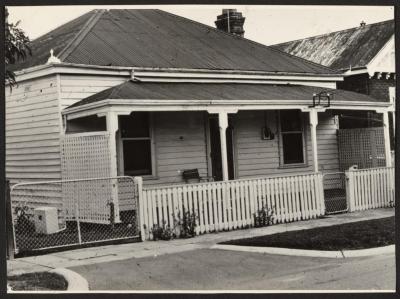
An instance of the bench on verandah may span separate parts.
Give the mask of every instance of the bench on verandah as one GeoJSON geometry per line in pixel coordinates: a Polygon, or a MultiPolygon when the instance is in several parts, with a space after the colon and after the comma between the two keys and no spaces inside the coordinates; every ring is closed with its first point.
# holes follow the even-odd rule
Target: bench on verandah
{"type": "Polygon", "coordinates": [[[185,183],[187,183],[191,180],[196,180],[199,182],[205,181],[207,182],[214,181],[214,178],[209,176],[205,177],[200,176],[199,171],[197,168],[195,169],[182,170],[182,178],[184,179],[185,183]]]}

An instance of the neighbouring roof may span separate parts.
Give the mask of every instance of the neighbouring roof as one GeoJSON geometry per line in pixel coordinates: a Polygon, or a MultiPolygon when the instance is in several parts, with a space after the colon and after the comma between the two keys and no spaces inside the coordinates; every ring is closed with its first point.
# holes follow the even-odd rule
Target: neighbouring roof
{"type": "Polygon", "coordinates": [[[376,23],[349,29],[292,41],[274,45],[272,47],[328,67],[338,70],[345,70],[353,68],[358,68],[365,67],[377,54],[384,46],[394,34],[394,19],[382,22],[376,23]]]}
{"type": "Polygon", "coordinates": [[[287,84],[283,85],[233,83],[171,83],[143,82],[127,80],[128,81],[95,94],[84,99],[68,107],[67,109],[80,106],[86,105],[108,99],[136,100],[185,100],[189,101],[194,100],[212,101],[221,100],[242,100],[252,102],[266,100],[278,100],[283,102],[296,100],[301,104],[312,103],[313,94],[323,91],[331,92],[334,96],[334,101],[342,101],[379,102],[379,100],[363,94],[348,91],[310,86],[287,84]]]}
{"type": "Polygon", "coordinates": [[[54,53],[62,62],[78,64],[110,66],[141,67],[170,68],[206,69],[217,70],[242,70],[287,73],[336,74],[333,70],[252,41],[221,31],[209,26],[163,11],[155,9],[113,9],[109,10],[94,10],[32,41],[31,45],[33,56],[14,66],[13,71],[46,63],[51,49],[54,48],[54,53]]]}

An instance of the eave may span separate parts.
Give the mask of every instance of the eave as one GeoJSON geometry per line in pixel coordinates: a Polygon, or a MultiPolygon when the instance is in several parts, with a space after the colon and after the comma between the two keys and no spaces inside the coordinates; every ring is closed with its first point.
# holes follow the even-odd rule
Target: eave
{"type": "Polygon", "coordinates": [[[273,72],[249,71],[227,70],[188,69],[164,68],[130,67],[106,66],[97,66],[81,64],[77,64],[61,62],[62,63],[53,63],[36,66],[15,72],[17,82],[21,82],[55,74],[76,74],[121,76],[141,81],[150,81],[154,82],[161,81],[167,81],[171,82],[182,81],[196,81],[207,80],[211,81],[220,80],[246,80],[258,83],[265,81],[272,84],[276,82],[268,82],[272,80],[285,83],[289,81],[332,82],[343,81],[343,76],[340,74],[323,74],[301,73],[273,72]]]}
{"type": "MultiPolygon", "coordinates": [[[[310,111],[309,102],[300,102],[295,100],[282,102],[282,100],[260,100],[256,101],[236,100],[162,100],[137,99],[107,99],[81,106],[67,108],[62,111],[62,115],[69,119],[73,119],[93,115],[100,115],[108,111],[114,111],[120,114],[128,114],[134,111],[207,111],[210,113],[216,113],[219,111],[258,110],[272,110],[295,109],[299,109],[303,111],[310,111]]],[[[320,111],[325,111],[328,109],[342,110],[340,109],[351,110],[370,110],[378,112],[390,111],[392,103],[386,102],[360,102],[336,101],[329,108],[325,107],[316,107],[320,111]]]]}

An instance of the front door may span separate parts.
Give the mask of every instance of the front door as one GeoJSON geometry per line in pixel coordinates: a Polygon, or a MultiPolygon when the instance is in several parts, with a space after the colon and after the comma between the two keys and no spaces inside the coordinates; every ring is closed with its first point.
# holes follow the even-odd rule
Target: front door
{"type": "MultiPolygon", "coordinates": [[[[218,117],[209,117],[210,139],[210,155],[211,161],[212,175],[215,181],[222,181],[223,178],[222,173],[222,165],[221,148],[219,126],[218,117]]],[[[226,136],[228,164],[228,176],[230,180],[234,178],[234,164],[233,141],[233,130],[232,121],[230,117],[228,120],[228,127],[226,132],[226,136]]]]}

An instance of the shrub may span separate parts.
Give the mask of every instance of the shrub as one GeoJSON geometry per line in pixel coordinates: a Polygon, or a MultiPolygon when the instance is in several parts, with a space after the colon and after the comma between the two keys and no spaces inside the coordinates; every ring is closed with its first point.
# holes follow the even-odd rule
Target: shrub
{"type": "Polygon", "coordinates": [[[273,209],[263,205],[261,209],[260,209],[255,213],[254,214],[254,223],[255,227],[263,227],[268,226],[273,224],[274,212],[274,210],[273,209]]]}
{"type": "Polygon", "coordinates": [[[154,224],[152,230],[151,228],[151,232],[153,235],[153,240],[157,241],[158,240],[170,240],[176,237],[176,235],[172,229],[168,226],[164,220],[162,226],[158,225],[159,224],[154,224]]]}
{"type": "Polygon", "coordinates": [[[17,206],[14,211],[16,216],[16,221],[15,228],[18,233],[23,234],[31,234],[35,232],[35,227],[34,223],[31,219],[31,214],[30,216],[27,212],[29,211],[29,207],[25,206],[17,206]]]}
{"type": "Polygon", "coordinates": [[[190,211],[184,211],[182,216],[181,216],[180,211],[177,216],[179,217],[175,220],[175,227],[178,228],[179,232],[179,237],[182,238],[187,238],[194,237],[196,234],[195,229],[197,225],[196,222],[197,217],[195,213],[190,213],[190,211]]]}
{"type": "Polygon", "coordinates": [[[178,237],[181,238],[188,238],[193,237],[197,234],[195,230],[197,225],[196,222],[197,217],[195,213],[190,213],[189,211],[183,212],[182,217],[180,211],[177,215],[177,217],[173,214],[174,219],[174,223],[173,228],[166,224],[166,221],[163,221],[162,225],[154,224],[150,231],[153,235],[153,240],[170,240],[178,237]]]}

